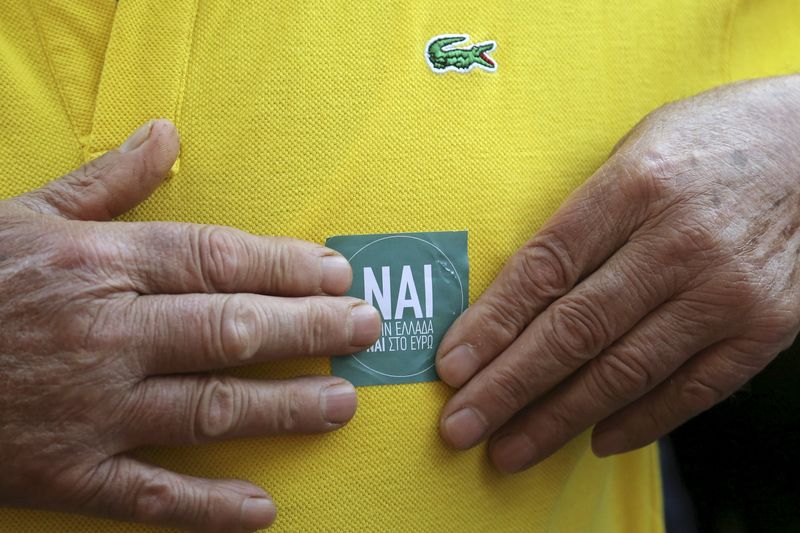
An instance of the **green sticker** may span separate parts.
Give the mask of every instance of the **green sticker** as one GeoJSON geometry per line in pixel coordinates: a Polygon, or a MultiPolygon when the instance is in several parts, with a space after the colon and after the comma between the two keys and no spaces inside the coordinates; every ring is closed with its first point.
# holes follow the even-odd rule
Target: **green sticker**
{"type": "Polygon", "coordinates": [[[455,232],[441,232],[340,236],[327,239],[326,246],[338,251],[348,259],[353,269],[353,282],[348,295],[366,300],[379,310],[383,319],[382,334],[379,340],[368,349],[350,356],[331,358],[331,371],[333,375],[347,379],[357,386],[422,382],[438,380],[435,368],[435,354],[440,341],[449,327],[468,305],[468,274],[467,231],[455,232]]]}

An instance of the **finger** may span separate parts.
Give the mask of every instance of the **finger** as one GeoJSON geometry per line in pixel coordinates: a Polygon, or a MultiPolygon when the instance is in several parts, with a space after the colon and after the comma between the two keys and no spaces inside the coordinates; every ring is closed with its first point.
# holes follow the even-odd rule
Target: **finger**
{"type": "Polygon", "coordinates": [[[335,430],[346,424],[355,413],[357,402],[355,387],[342,379],[326,377],[306,377],[280,381],[253,381],[220,376],[190,376],[182,376],[149,378],[138,385],[127,425],[125,445],[130,448],[145,445],[183,445],[245,437],[294,433],[309,434],[335,430]]]}
{"type": "Polygon", "coordinates": [[[295,239],[257,236],[232,228],[207,225],[154,222],[156,223],[116,223],[105,230],[120,243],[119,269],[126,273],[131,282],[131,289],[143,294],[206,292],[247,292],[297,296],[325,293],[338,295],[348,291],[353,274],[347,260],[336,252],[320,245],[295,239]]]}
{"type": "Polygon", "coordinates": [[[620,173],[610,161],[605,165],[568,199],[532,240],[513,256],[489,288],[450,328],[443,339],[437,352],[437,371],[442,380],[454,387],[460,387],[513,342],[531,321],[551,303],[571,290],[577,282],[595,270],[621,247],[646,218],[645,207],[653,193],[652,181],[630,172],[620,173]]]}
{"type": "Polygon", "coordinates": [[[250,364],[292,356],[329,356],[356,352],[373,344],[380,334],[381,322],[377,310],[363,301],[346,297],[326,297],[284,298],[246,294],[224,295],[144,296],[120,303],[121,323],[135,325],[121,329],[109,338],[113,344],[130,346],[138,355],[138,361],[145,375],[202,371],[250,364]]]}
{"type": "Polygon", "coordinates": [[[171,122],[161,119],[146,123],[133,133],[120,147],[105,154],[70,173],[38,189],[15,198],[14,201],[39,212],[61,216],[69,219],[107,221],[128,211],[146,199],[161,183],[178,155],[179,143],[177,131],[171,122]]]}
{"type": "Polygon", "coordinates": [[[723,321],[712,318],[713,314],[703,302],[687,298],[666,303],[642,320],[637,326],[585,366],[569,380],[538,402],[533,403],[494,434],[490,442],[489,453],[494,464],[503,472],[515,472],[526,469],[540,462],[591,426],[639,398],[664,380],[693,355],[725,337],[723,321]]]}
{"type": "Polygon", "coordinates": [[[673,295],[676,290],[676,281],[667,268],[660,272],[655,271],[657,258],[648,257],[648,244],[643,241],[629,243],[600,269],[544,311],[506,350],[454,395],[442,411],[440,430],[444,440],[457,449],[465,449],[473,446],[491,434],[521,409],[562,381],[633,327],[638,321],[673,295]]]}
{"type": "Polygon", "coordinates": [[[182,475],[124,456],[117,456],[108,459],[96,468],[90,482],[93,486],[88,489],[93,495],[85,504],[85,513],[109,517],[114,519],[207,532],[251,531],[269,526],[274,521],[276,513],[273,501],[263,490],[247,482],[234,480],[211,480],[182,475]]]}
{"type": "Polygon", "coordinates": [[[653,442],[690,418],[712,407],[735,392],[764,367],[777,353],[761,354],[739,338],[721,342],[705,350],[693,358],[669,379],[639,400],[599,423],[593,432],[592,445],[595,454],[601,457],[632,450],[653,442]]]}

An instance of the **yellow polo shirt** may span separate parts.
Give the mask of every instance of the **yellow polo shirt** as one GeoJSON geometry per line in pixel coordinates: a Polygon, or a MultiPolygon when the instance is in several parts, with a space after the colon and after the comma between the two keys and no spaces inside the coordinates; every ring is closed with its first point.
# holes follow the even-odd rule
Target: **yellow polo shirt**
{"type": "MultiPolygon", "coordinates": [[[[0,194],[6,197],[30,190],[115,146],[139,124],[153,117],[170,117],[181,131],[182,151],[173,177],[126,220],[174,220],[231,225],[259,234],[289,235],[321,243],[329,235],[468,229],[472,299],[480,295],[509,256],[538,229],[565,197],[600,165],[616,141],[646,113],[661,104],[739,78],[795,71],[800,64],[800,3],[793,0],[440,0],[436,1],[286,0],[257,2],[196,0],[0,0],[0,194]],[[427,42],[441,34],[468,34],[473,42],[494,41],[493,69],[435,73],[424,55],[427,42]]],[[[513,476],[498,475],[488,463],[483,447],[459,454],[442,445],[436,430],[438,412],[452,392],[440,382],[359,388],[360,411],[346,428],[333,434],[243,440],[185,449],[146,449],[139,455],[168,468],[198,476],[244,478],[267,488],[279,504],[277,531],[445,531],[660,532],[664,527],[656,446],[600,461],[591,454],[587,433],[532,470],[513,476]]],[[[148,531],[147,527],[66,515],[23,510],[1,510],[1,532],[76,531],[148,531]]],[[[329,361],[313,358],[236,370],[237,375],[260,378],[329,373],[329,361]]]]}

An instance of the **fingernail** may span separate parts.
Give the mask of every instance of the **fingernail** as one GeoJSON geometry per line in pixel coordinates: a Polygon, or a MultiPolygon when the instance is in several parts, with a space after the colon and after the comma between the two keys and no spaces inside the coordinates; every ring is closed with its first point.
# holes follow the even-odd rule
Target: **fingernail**
{"type": "Polygon", "coordinates": [[[598,457],[603,458],[624,451],[626,446],[626,437],[625,433],[617,430],[595,431],[593,435],[591,444],[593,453],[598,457]]]}
{"type": "Polygon", "coordinates": [[[380,317],[377,309],[367,304],[361,304],[352,308],[350,312],[351,331],[350,336],[350,344],[353,346],[368,346],[375,342],[380,335],[382,326],[380,317]]]}
{"type": "Polygon", "coordinates": [[[129,152],[141,146],[148,138],[152,129],[153,121],[148,121],[131,134],[119,147],[120,152],[129,152]]]}
{"type": "Polygon", "coordinates": [[[442,430],[446,436],[446,440],[454,447],[458,449],[466,449],[471,447],[482,439],[487,430],[487,425],[484,420],[474,409],[468,407],[462,409],[447,417],[442,424],[442,430]]]}
{"type": "Polygon", "coordinates": [[[321,290],[329,294],[342,294],[348,290],[352,281],[352,273],[351,266],[345,258],[339,255],[329,255],[322,258],[322,273],[321,290]]]}
{"type": "Polygon", "coordinates": [[[440,377],[444,382],[453,387],[460,387],[470,379],[478,370],[480,366],[480,361],[470,346],[464,345],[459,345],[444,355],[437,363],[437,371],[440,377]]]}
{"type": "Polygon", "coordinates": [[[514,473],[522,470],[534,460],[535,449],[528,436],[522,433],[513,433],[501,437],[492,443],[490,454],[495,465],[500,471],[507,473],[514,473]]]}
{"type": "Polygon", "coordinates": [[[242,503],[240,519],[241,528],[248,530],[255,530],[267,527],[273,522],[276,515],[276,510],[274,504],[270,499],[264,498],[248,498],[242,503]]]}
{"type": "Polygon", "coordinates": [[[331,423],[338,424],[346,422],[352,418],[355,413],[357,405],[357,396],[355,388],[350,383],[343,383],[327,387],[323,392],[322,399],[322,410],[324,418],[331,423]]]}

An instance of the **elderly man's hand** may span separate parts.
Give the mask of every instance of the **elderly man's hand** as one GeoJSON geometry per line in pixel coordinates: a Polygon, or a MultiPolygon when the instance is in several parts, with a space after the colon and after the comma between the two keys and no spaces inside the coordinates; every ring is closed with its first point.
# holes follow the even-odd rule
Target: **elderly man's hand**
{"type": "Polygon", "coordinates": [[[178,154],[178,135],[170,122],[156,120],[137,131],[123,146],[39,190],[0,203],[0,458],[0,504],[64,510],[201,530],[224,531],[251,530],[269,525],[275,514],[274,506],[264,490],[244,481],[196,479],[142,463],[123,452],[140,445],[178,445],[265,434],[324,432],[342,427],[354,414],[357,399],[352,385],[335,377],[308,377],[277,382],[243,380],[200,372],[293,356],[332,355],[357,351],[373,343],[380,333],[380,319],[374,308],[359,300],[338,296],[348,289],[352,274],[346,260],[330,249],[296,240],[259,237],[229,228],[186,224],[107,222],[145,199],[159,184],[178,154]]]}
{"type": "Polygon", "coordinates": [[[444,381],[460,389],[442,411],[440,426],[442,437],[455,448],[467,449],[490,437],[489,455],[501,471],[514,472],[533,466],[595,423],[592,447],[600,457],[643,446],[733,393],[794,340],[800,326],[800,78],[786,77],[732,85],[663,107],[643,120],[621,143],[605,165],[568,199],[541,231],[513,257],[490,288],[452,327],[440,346],[436,368],[444,381]]]}

